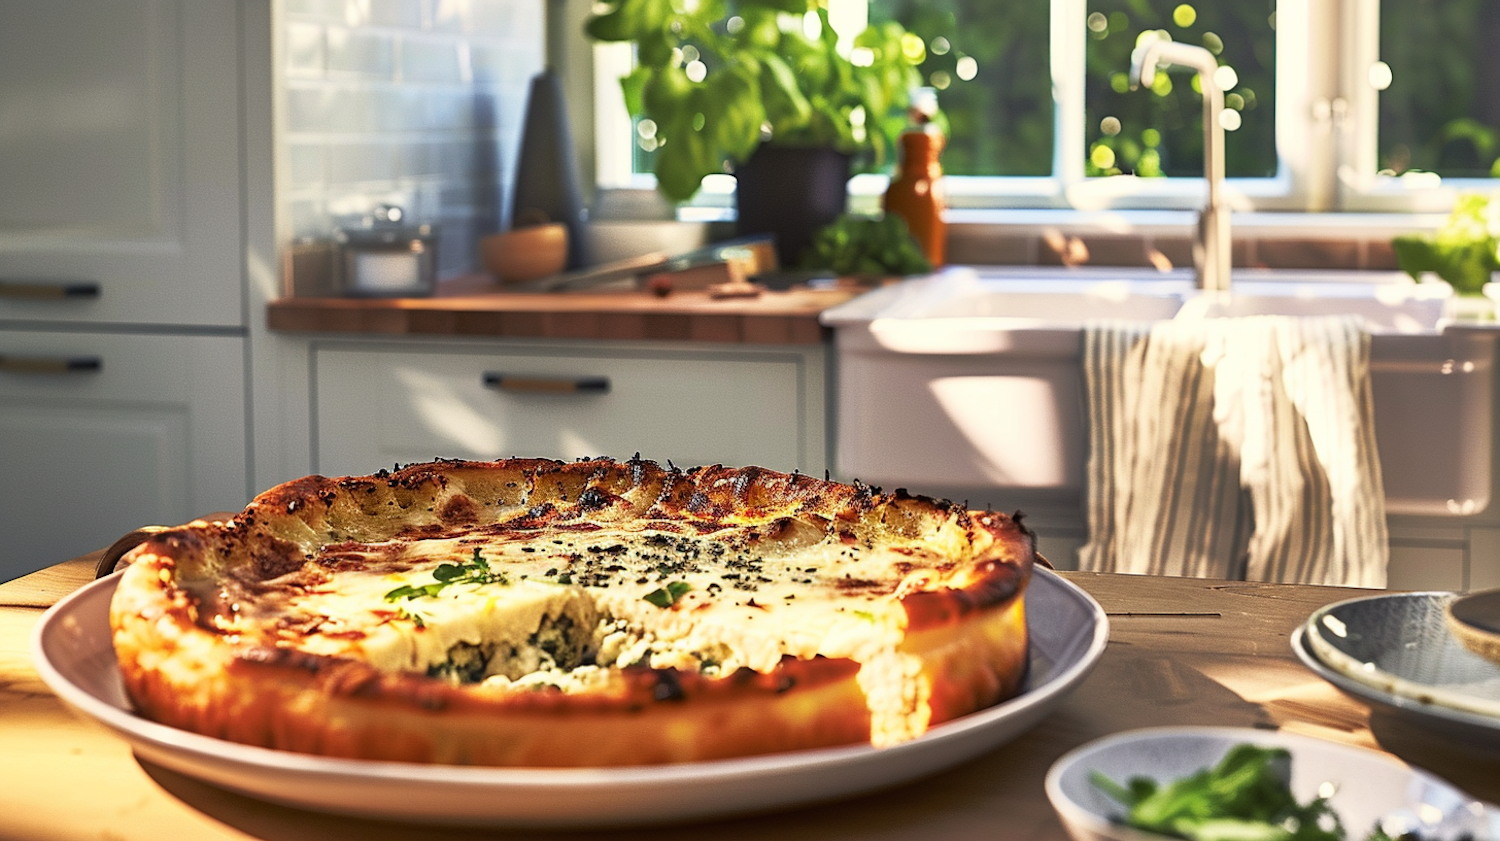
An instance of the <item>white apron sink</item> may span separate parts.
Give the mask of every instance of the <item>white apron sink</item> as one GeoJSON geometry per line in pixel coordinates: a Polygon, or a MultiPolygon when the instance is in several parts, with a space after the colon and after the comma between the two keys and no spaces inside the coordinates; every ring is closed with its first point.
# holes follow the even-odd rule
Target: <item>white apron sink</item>
{"type": "Polygon", "coordinates": [[[1191,273],[1029,268],[1012,270],[957,269],[879,289],[825,312],[823,322],[835,332],[837,372],[835,467],[839,477],[922,492],[967,493],[980,502],[999,497],[1072,505],[1082,500],[1087,435],[1080,354],[1082,327],[1098,318],[1146,321],[1179,317],[1358,314],[1371,334],[1371,372],[1376,430],[1389,513],[1447,517],[1477,514],[1490,505],[1493,372],[1497,332],[1492,329],[1459,327],[1444,322],[1445,285],[1416,284],[1398,272],[1241,272],[1227,297],[1196,291],[1191,273]]]}

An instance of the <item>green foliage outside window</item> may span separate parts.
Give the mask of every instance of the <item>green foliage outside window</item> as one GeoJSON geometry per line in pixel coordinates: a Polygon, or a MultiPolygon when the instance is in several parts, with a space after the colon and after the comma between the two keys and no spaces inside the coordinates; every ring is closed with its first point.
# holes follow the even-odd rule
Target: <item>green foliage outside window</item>
{"type": "Polygon", "coordinates": [[[927,43],[926,58],[919,67],[923,84],[935,89],[949,125],[949,141],[942,156],[945,173],[979,176],[1051,176],[1054,152],[1054,115],[1050,69],[1050,3],[1046,0],[871,0],[871,20],[896,20],[927,43]]]}
{"type": "MultiPolygon", "coordinates": [[[[1206,47],[1235,69],[1239,82],[1226,96],[1227,105],[1241,116],[1240,124],[1226,139],[1226,172],[1232,177],[1263,177],[1276,175],[1273,1],[1187,4],[1175,0],[1091,0],[1083,36],[1086,40],[1087,173],[1091,175],[1202,176],[1202,103],[1196,79],[1183,73],[1160,74],[1153,91],[1130,91],[1128,85],[1131,53],[1141,32],[1161,29],[1174,39],[1206,47]]],[[[920,68],[925,84],[938,89],[940,102],[953,130],[944,156],[945,172],[958,175],[1051,176],[1055,141],[1049,52],[1050,4],[1045,0],[996,3],[985,0],[874,0],[875,13],[894,18],[928,43],[927,59],[920,68]],[[959,71],[958,62],[966,56],[974,61],[967,79],[959,71]]]]}
{"type": "Polygon", "coordinates": [[[1399,175],[1412,170],[1438,173],[1445,177],[1500,177],[1500,150],[1496,126],[1500,124],[1500,74],[1492,54],[1500,31],[1500,3],[1493,0],[1384,0],[1380,4],[1381,26],[1380,58],[1390,70],[1389,85],[1379,94],[1379,167],[1388,174],[1399,175]]]}
{"type": "Polygon", "coordinates": [[[1276,175],[1274,100],[1274,38],[1272,1],[1185,4],[1172,0],[1092,0],[1089,6],[1086,86],[1088,175],[1131,173],[1143,176],[1201,177],[1203,172],[1202,100],[1200,82],[1192,72],[1169,69],[1158,73],[1151,90],[1129,90],[1130,58],[1141,32],[1158,29],[1177,41],[1206,48],[1233,71],[1237,83],[1225,91],[1225,110],[1235,112],[1225,124],[1225,172],[1230,177],[1268,177],[1276,175]]]}

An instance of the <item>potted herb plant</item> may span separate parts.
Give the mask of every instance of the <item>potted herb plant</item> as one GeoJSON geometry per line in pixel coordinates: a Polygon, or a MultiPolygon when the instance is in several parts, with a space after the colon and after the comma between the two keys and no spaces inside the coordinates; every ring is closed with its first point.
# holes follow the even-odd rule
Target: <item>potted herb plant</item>
{"type": "Polygon", "coordinates": [[[645,135],[654,148],[654,170],[662,196],[681,202],[695,195],[705,175],[730,171],[736,175],[740,234],[775,232],[783,263],[797,256],[814,231],[836,219],[845,210],[847,181],[855,155],[862,169],[883,166],[903,125],[911,91],[921,83],[917,67],[926,55],[922,40],[892,21],[870,26],[860,33],[837,33],[825,8],[810,0],[601,0],[585,28],[595,40],[635,43],[638,65],[621,83],[629,113],[648,121],[645,135]]]}

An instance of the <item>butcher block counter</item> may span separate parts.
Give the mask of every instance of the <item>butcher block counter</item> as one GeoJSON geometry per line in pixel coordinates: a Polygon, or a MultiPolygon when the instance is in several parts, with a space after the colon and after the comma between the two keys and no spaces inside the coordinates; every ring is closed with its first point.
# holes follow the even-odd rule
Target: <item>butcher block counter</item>
{"type": "MultiPolygon", "coordinates": [[[[1497,754],[1391,720],[1319,679],[1293,657],[1288,636],[1317,606],[1369,592],[1325,587],[1134,576],[1062,573],[1101,604],[1109,618],[1109,642],[1095,669],[1040,722],[1008,744],[934,775],[865,796],[787,811],[691,825],[670,825],[621,832],[539,832],[541,838],[720,839],[801,839],[1066,838],[1042,788],[1047,769],[1067,750],[1102,736],[1145,726],[1179,724],[1238,725],[1293,732],[1389,752],[1489,801],[1500,800],[1497,754]]],[[[271,804],[219,788],[136,757],[122,739],[70,713],[39,678],[28,651],[28,641],[45,607],[92,580],[99,552],[0,585],[0,817],[0,839],[277,839],[284,841],[355,839],[406,841],[487,837],[530,837],[530,833],[404,824],[347,817],[271,804]]]]}
{"type": "Polygon", "coordinates": [[[272,331],[513,338],[681,341],[778,345],[808,345],[822,343],[825,334],[818,322],[819,313],[868,289],[854,284],[828,289],[800,287],[779,291],[765,290],[752,297],[716,297],[706,289],[675,290],[662,297],[645,290],[573,292],[519,292],[507,290],[482,277],[462,277],[440,283],[435,296],[424,298],[287,297],[268,304],[268,326],[272,331]]]}

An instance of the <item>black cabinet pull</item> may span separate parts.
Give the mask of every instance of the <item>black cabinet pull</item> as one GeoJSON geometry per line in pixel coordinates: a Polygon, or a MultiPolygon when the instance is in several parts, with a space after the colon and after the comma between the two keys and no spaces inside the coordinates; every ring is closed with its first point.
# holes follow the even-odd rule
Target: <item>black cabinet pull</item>
{"type": "Polygon", "coordinates": [[[43,300],[92,299],[101,297],[100,283],[90,281],[0,280],[0,298],[16,300],[43,300]]]}
{"type": "Polygon", "coordinates": [[[484,372],[483,383],[486,388],[515,392],[567,394],[571,393],[588,394],[603,394],[609,392],[611,386],[609,378],[600,376],[562,377],[553,377],[509,374],[498,372],[484,372]]]}
{"type": "Polygon", "coordinates": [[[83,373],[94,373],[102,370],[102,358],[97,356],[89,357],[28,357],[0,356],[0,373],[25,374],[42,374],[49,375],[83,373]]]}

